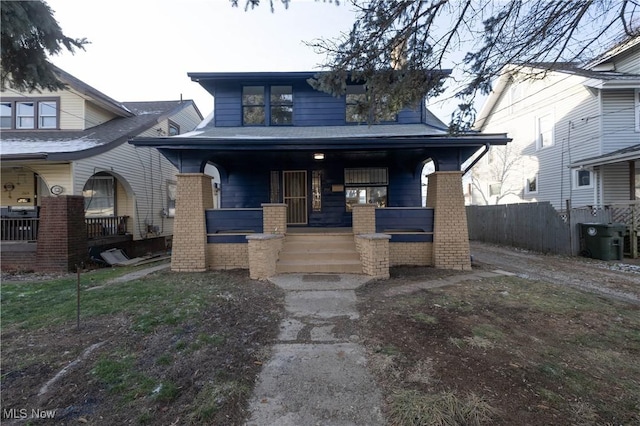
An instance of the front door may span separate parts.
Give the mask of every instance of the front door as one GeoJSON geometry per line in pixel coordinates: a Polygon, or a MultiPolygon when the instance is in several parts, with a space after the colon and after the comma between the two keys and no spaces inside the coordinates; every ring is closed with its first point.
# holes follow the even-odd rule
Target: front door
{"type": "Polygon", "coordinates": [[[283,171],[283,200],[287,205],[287,225],[307,225],[307,171],[283,171]]]}

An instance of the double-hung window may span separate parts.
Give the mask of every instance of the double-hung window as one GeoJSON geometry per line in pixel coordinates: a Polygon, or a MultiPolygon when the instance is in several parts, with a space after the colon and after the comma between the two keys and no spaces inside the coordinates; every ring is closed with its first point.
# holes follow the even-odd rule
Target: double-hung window
{"type": "Polygon", "coordinates": [[[242,90],[242,103],[243,119],[242,121],[244,126],[263,126],[267,124],[271,126],[289,125],[293,125],[293,95],[292,86],[278,85],[271,86],[244,86],[242,90]]]}
{"type": "Polygon", "coordinates": [[[49,99],[43,100],[21,98],[12,100],[3,100],[0,104],[0,129],[6,129],[29,130],[38,129],[57,129],[59,120],[59,107],[58,101],[49,99]]]}
{"type": "Polygon", "coordinates": [[[345,101],[345,119],[347,123],[384,122],[393,122],[397,121],[397,115],[389,110],[388,101],[387,96],[375,96],[367,92],[364,85],[349,85],[346,90],[345,101]],[[373,105],[373,108],[368,108],[367,105],[373,105]]]}
{"type": "Polygon", "coordinates": [[[116,197],[115,181],[113,176],[101,175],[90,177],[83,189],[83,194],[85,201],[85,216],[91,217],[102,216],[114,216],[116,209],[115,203],[116,197]]]}

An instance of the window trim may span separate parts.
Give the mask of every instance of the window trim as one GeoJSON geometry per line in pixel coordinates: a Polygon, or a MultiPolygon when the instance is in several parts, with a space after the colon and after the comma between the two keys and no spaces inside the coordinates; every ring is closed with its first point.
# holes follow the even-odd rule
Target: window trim
{"type": "Polygon", "coordinates": [[[572,189],[592,189],[594,185],[593,181],[594,177],[593,171],[585,169],[576,168],[572,170],[572,189]],[[579,173],[585,171],[589,173],[589,185],[580,185],[579,173]]]}
{"type": "Polygon", "coordinates": [[[293,126],[295,117],[295,92],[293,84],[257,84],[251,83],[241,85],[241,122],[243,127],[265,127],[269,126],[280,127],[293,126]],[[289,107],[291,110],[291,123],[278,124],[273,122],[273,109],[277,107],[289,107]],[[249,108],[262,108],[264,116],[264,122],[260,124],[249,124],[245,122],[245,111],[249,108]],[[248,87],[262,88],[263,98],[261,103],[245,103],[244,89],[248,87]],[[274,101],[272,98],[272,87],[287,87],[291,89],[291,101],[274,101]]]}
{"type": "Polygon", "coordinates": [[[3,104],[9,104],[10,110],[10,116],[4,116],[10,118],[10,127],[0,127],[0,129],[7,131],[43,131],[60,130],[60,122],[61,106],[60,97],[54,97],[48,96],[46,97],[19,97],[3,98],[1,102],[3,104]],[[18,104],[22,103],[33,103],[34,111],[32,116],[21,116],[24,117],[33,117],[33,126],[29,127],[18,127],[18,104]],[[50,127],[41,126],[41,118],[46,117],[55,117],[52,115],[40,115],[40,105],[44,103],[54,103],[56,111],[55,118],[55,125],[50,127]]]}
{"type": "Polygon", "coordinates": [[[289,126],[293,125],[293,110],[294,102],[293,87],[291,84],[287,85],[278,84],[268,85],[269,99],[269,104],[268,108],[269,112],[269,126],[289,126]],[[274,108],[278,107],[287,107],[291,108],[291,122],[282,124],[274,123],[273,119],[274,115],[274,108]],[[273,87],[285,87],[290,88],[291,101],[281,100],[273,100],[273,87]]]}
{"type": "Polygon", "coordinates": [[[547,113],[536,115],[535,128],[535,136],[536,150],[540,150],[549,148],[555,146],[555,123],[554,114],[551,112],[547,112],[547,113]],[[541,140],[541,120],[545,118],[550,118],[551,127],[549,131],[551,138],[551,143],[543,145],[543,140],[541,140]]]}
{"type": "Polygon", "coordinates": [[[171,120],[168,120],[167,128],[168,130],[168,136],[173,136],[180,135],[180,125],[171,120]],[[171,134],[171,129],[174,128],[177,130],[177,133],[174,135],[171,134]]]}

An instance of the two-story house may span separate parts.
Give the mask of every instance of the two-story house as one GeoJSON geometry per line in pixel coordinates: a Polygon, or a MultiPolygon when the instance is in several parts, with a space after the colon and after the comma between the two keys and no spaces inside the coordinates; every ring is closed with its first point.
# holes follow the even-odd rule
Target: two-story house
{"type": "Polygon", "coordinates": [[[474,168],[469,189],[473,204],[502,204],[538,201],[548,201],[558,210],[564,210],[568,200],[573,207],[600,206],[633,201],[640,198],[640,35],[620,43],[597,58],[583,66],[567,63],[554,64],[551,71],[546,71],[548,64],[533,64],[522,67],[506,67],[478,116],[475,128],[483,132],[504,131],[514,140],[505,146],[492,148],[490,153],[474,168]]]}
{"type": "MultiPolygon", "coordinates": [[[[176,135],[193,130],[203,118],[193,101],[118,102],[57,67],[56,75],[66,86],[65,90],[24,93],[7,88],[2,94],[0,105],[0,136],[2,233],[2,268],[32,268],[39,263],[34,261],[37,243],[28,245],[29,249],[21,251],[18,247],[20,241],[42,241],[43,219],[40,215],[45,199],[75,196],[83,198],[81,208],[86,218],[86,239],[90,246],[119,246],[129,252],[138,253],[165,247],[165,239],[173,234],[173,213],[175,201],[176,167],[153,149],[135,149],[126,142],[134,135],[176,135]]],[[[79,229],[81,224],[71,227],[79,229]]]]}
{"type": "MultiPolygon", "coordinates": [[[[316,72],[190,73],[189,75],[214,97],[214,115],[208,124],[196,131],[173,137],[134,138],[131,143],[138,147],[155,147],[179,169],[172,267],[175,270],[205,270],[210,268],[241,267],[255,269],[251,259],[257,258],[251,247],[282,237],[285,247],[280,247],[281,241],[267,250],[262,259],[271,265],[266,272],[251,276],[266,276],[275,272],[345,272],[347,253],[339,254],[334,260],[335,269],[321,265],[324,254],[300,244],[290,250],[300,257],[297,270],[294,259],[283,259],[296,236],[310,233],[317,242],[322,234],[343,233],[354,243],[360,256],[349,271],[376,274],[366,252],[380,242],[375,238],[391,240],[387,249],[380,249],[387,266],[406,263],[465,269],[471,268],[463,197],[461,164],[479,150],[491,144],[504,144],[507,140],[504,134],[468,134],[451,136],[444,125],[427,109],[424,102],[395,114],[384,113],[383,108],[373,120],[365,119],[357,107],[366,94],[364,83],[349,83],[343,96],[334,96],[313,89],[308,81],[316,72]],[[209,177],[202,173],[207,165],[214,165],[220,176],[220,209],[212,210],[209,177]],[[430,175],[426,208],[422,208],[421,178],[426,162],[433,161],[436,172],[430,175]]],[[[315,243],[330,251],[329,241],[315,243]]],[[[430,78],[444,78],[442,73],[431,73],[430,78]]]]}

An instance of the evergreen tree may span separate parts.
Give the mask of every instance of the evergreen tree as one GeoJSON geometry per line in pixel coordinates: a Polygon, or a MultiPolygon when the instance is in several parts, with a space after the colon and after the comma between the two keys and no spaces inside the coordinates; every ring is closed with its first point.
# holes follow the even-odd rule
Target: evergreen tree
{"type": "Polygon", "coordinates": [[[1,1],[0,6],[0,16],[1,62],[0,83],[3,90],[8,87],[21,91],[31,91],[45,89],[56,91],[65,87],[56,77],[53,66],[47,59],[47,55],[57,54],[64,48],[73,53],[77,47],[84,50],[84,45],[89,42],[85,39],[75,39],[65,36],[54,17],[51,8],[43,1],[1,1]]]}

